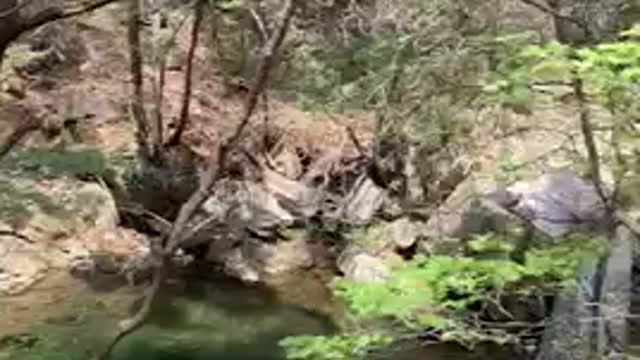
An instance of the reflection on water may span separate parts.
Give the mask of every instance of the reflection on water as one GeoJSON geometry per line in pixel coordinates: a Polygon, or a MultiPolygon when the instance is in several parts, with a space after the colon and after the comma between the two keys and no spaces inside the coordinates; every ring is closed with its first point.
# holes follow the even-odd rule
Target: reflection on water
{"type": "Polygon", "coordinates": [[[115,360],[151,359],[158,360],[280,360],[285,358],[278,344],[279,340],[287,336],[299,334],[324,334],[335,330],[330,320],[300,308],[284,304],[276,300],[272,295],[260,290],[219,283],[215,285],[208,283],[190,281],[180,296],[165,296],[155,305],[150,321],[146,326],[126,340],[118,349],[115,360]]]}
{"type": "MultiPolygon", "coordinates": [[[[192,280],[181,282],[181,286],[165,291],[154,306],[150,320],[145,326],[122,342],[114,354],[113,360],[284,360],[284,355],[277,343],[286,336],[308,334],[328,334],[335,330],[331,321],[326,317],[295,306],[285,304],[281,298],[264,289],[249,288],[229,281],[192,280]]],[[[95,293],[82,283],[69,281],[53,286],[46,286],[22,297],[9,300],[0,299],[3,315],[20,315],[10,320],[5,316],[0,319],[0,360],[85,360],[93,358],[113,335],[118,321],[124,318],[123,309],[129,308],[133,298],[130,293],[95,293]]],[[[371,359],[398,360],[447,360],[516,359],[493,346],[473,353],[452,345],[407,348],[392,354],[379,354],[371,359]]],[[[308,291],[308,296],[318,296],[312,293],[308,291]]]]}
{"type": "MultiPolygon", "coordinates": [[[[333,323],[327,318],[296,306],[285,304],[269,291],[242,286],[235,282],[188,280],[166,291],[157,300],[148,323],[121,343],[114,354],[113,360],[284,360],[284,355],[277,343],[286,336],[301,334],[325,334],[334,331],[333,323]]],[[[51,286],[46,286],[22,297],[0,302],[3,312],[9,314],[23,311],[24,313],[12,320],[6,317],[0,319],[0,360],[86,360],[96,355],[114,335],[117,321],[125,317],[122,310],[131,306],[132,294],[102,293],[91,292],[90,287],[69,279],[51,286]],[[11,330],[16,323],[31,325],[11,330]],[[56,301],[41,301],[50,297],[56,301]]]]}

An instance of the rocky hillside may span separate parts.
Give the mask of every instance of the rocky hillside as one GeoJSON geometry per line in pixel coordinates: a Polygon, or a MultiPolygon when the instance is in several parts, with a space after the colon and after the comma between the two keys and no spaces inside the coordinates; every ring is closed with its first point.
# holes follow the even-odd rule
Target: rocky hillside
{"type": "MultiPolygon", "coordinates": [[[[367,173],[374,121],[366,114],[343,116],[305,113],[273,96],[268,108],[256,115],[242,147],[249,153],[266,146],[265,160],[234,158],[235,176],[219,184],[212,198],[205,203],[200,218],[235,224],[217,229],[208,227],[195,239],[196,257],[220,264],[229,273],[250,282],[299,269],[308,269],[317,263],[330,264],[343,250],[339,239],[332,238],[328,223],[349,223],[363,227],[356,242],[370,255],[339,258],[340,270],[357,278],[366,278],[369,266],[376,273],[385,266],[377,257],[393,259],[418,251],[434,254],[446,238],[457,238],[454,233],[471,198],[515,177],[532,176],[553,167],[564,168],[572,164],[571,154],[583,152],[576,141],[575,108],[537,109],[530,115],[516,115],[489,108],[473,119],[472,135],[436,151],[411,147],[408,154],[401,143],[389,144],[385,185],[367,173]],[[308,224],[318,214],[323,218],[319,235],[308,234],[308,224]],[[420,194],[420,204],[407,204],[406,191],[420,194]],[[211,243],[205,251],[196,243],[211,243]]],[[[127,110],[129,98],[126,39],[119,5],[112,5],[89,16],[49,25],[28,35],[11,48],[4,69],[0,133],[9,134],[30,124],[36,124],[2,163],[3,188],[2,229],[11,240],[3,242],[7,252],[29,255],[4,256],[3,291],[7,293],[21,292],[45,273],[47,267],[94,267],[85,260],[98,253],[138,257],[145,255],[143,230],[152,228],[151,237],[167,226],[146,212],[169,219],[194,186],[194,180],[171,185],[143,183],[141,189],[132,191],[128,175],[137,166],[131,160],[135,152],[134,125],[127,110]],[[12,231],[26,238],[13,240],[12,231]],[[126,229],[121,225],[133,226],[138,230],[126,229]]],[[[187,150],[176,158],[177,167],[202,167],[214,144],[237,126],[245,92],[226,85],[205,44],[197,49],[191,125],[184,137],[187,150]]],[[[181,105],[184,68],[181,64],[188,47],[187,27],[177,34],[177,50],[173,52],[167,67],[163,113],[176,115],[181,105]]],[[[151,67],[144,71],[151,78],[151,67]]]]}

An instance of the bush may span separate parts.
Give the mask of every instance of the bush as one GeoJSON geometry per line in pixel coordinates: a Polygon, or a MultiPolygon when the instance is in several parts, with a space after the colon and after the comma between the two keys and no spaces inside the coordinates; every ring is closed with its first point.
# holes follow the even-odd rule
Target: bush
{"type": "MultiPolygon", "coordinates": [[[[370,345],[381,345],[374,339],[384,339],[388,344],[396,333],[435,331],[439,333],[442,340],[457,342],[470,347],[481,341],[492,341],[501,343],[511,338],[501,332],[498,336],[492,329],[480,327],[470,320],[478,315],[478,305],[500,302],[501,297],[509,295],[521,296],[546,294],[558,291],[572,291],[575,287],[578,273],[585,262],[602,256],[607,252],[606,240],[578,235],[571,235],[557,245],[535,248],[526,252],[524,264],[513,261],[465,257],[440,256],[428,257],[419,256],[394,268],[390,279],[384,283],[362,283],[341,279],[332,284],[335,295],[345,300],[349,312],[362,324],[383,320],[400,325],[386,334],[365,338],[360,335],[334,337],[292,338],[281,343],[287,348],[290,359],[319,360],[365,358],[370,345]],[[350,352],[349,342],[359,344],[350,352]]],[[[507,253],[513,250],[509,246],[496,246],[501,240],[488,235],[470,242],[476,252],[494,252],[497,248],[507,253]]]]}

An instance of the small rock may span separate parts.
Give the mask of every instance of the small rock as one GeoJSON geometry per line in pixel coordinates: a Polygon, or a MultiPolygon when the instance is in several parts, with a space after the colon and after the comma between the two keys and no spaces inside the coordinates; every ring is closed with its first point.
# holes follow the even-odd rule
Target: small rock
{"type": "Polygon", "coordinates": [[[407,249],[414,245],[419,235],[419,225],[412,221],[408,218],[404,217],[394,221],[387,225],[387,232],[390,238],[393,242],[396,247],[400,249],[407,249]]]}
{"type": "Polygon", "coordinates": [[[360,179],[358,179],[351,192],[347,196],[345,200],[345,206],[343,210],[343,215],[346,220],[357,223],[365,223],[371,220],[371,219],[384,203],[387,193],[384,189],[375,184],[375,182],[364,174],[360,179]]]}
{"type": "Polygon", "coordinates": [[[350,247],[343,251],[343,252],[338,259],[338,267],[346,279],[361,282],[384,282],[390,277],[390,270],[381,259],[366,253],[355,247],[350,247]]]}
{"type": "Polygon", "coordinates": [[[248,283],[257,283],[260,279],[260,275],[250,264],[244,256],[240,248],[235,248],[225,255],[224,269],[227,274],[233,277],[248,283]]]}

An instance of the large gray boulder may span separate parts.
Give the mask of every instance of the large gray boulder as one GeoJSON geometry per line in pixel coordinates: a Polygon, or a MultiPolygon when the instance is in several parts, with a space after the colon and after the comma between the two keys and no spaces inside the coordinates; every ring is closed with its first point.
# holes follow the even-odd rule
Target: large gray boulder
{"type": "Polygon", "coordinates": [[[506,190],[517,200],[510,206],[511,211],[528,220],[539,230],[553,237],[558,237],[572,232],[591,233],[604,233],[611,224],[608,212],[607,205],[603,199],[606,194],[599,194],[606,189],[596,189],[592,183],[582,179],[567,171],[558,173],[546,174],[532,181],[516,183],[506,190]]]}
{"type": "Polygon", "coordinates": [[[589,182],[567,171],[542,175],[534,180],[518,182],[505,188],[491,190],[475,188],[472,183],[463,183],[443,206],[436,210],[425,226],[423,237],[419,247],[423,252],[432,253],[454,249],[461,244],[461,240],[475,234],[490,232],[511,235],[510,229],[517,227],[532,225],[538,235],[554,238],[559,238],[569,233],[605,233],[611,223],[605,203],[596,188],[589,182]]]}

